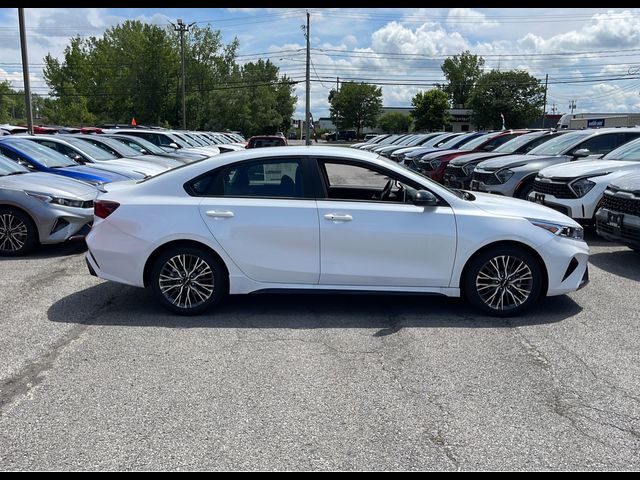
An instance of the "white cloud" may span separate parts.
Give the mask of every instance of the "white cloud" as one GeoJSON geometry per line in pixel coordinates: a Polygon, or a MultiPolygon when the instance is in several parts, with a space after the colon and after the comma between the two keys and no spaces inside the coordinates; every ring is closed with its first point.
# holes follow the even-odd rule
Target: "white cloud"
{"type": "Polygon", "coordinates": [[[497,21],[488,19],[485,14],[468,8],[454,8],[449,11],[446,24],[451,28],[463,33],[476,33],[483,30],[490,29],[494,29],[500,25],[497,21]]]}

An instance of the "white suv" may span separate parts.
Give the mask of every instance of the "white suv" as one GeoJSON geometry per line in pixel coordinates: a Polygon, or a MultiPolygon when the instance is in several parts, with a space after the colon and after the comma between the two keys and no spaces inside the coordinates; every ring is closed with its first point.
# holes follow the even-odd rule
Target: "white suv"
{"type": "Polygon", "coordinates": [[[601,205],[605,189],[610,182],[631,172],[640,171],[640,138],[619,147],[606,155],[601,159],[581,161],[559,164],[542,169],[534,180],[533,189],[529,195],[528,199],[557,210],[583,223],[593,223],[595,219],[595,212],[601,205]]]}

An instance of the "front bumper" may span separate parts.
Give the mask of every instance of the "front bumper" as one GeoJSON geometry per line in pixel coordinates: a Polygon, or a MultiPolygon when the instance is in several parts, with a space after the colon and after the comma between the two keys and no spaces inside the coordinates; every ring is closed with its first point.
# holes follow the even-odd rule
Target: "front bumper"
{"type": "Polygon", "coordinates": [[[558,211],[570,217],[583,223],[593,221],[596,210],[602,199],[602,192],[592,195],[590,191],[585,197],[568,199],[558,198],[549,194],[543,194],[532,190],[528,197],[528,200],[548,207],[558,211]]]}
{"type": "Polygon", "coordinates": [[[509,196],[513,197],[518,186],[520,182],[520,179],[514,179],[512,176],[507,182],[503,184],[489,185],[477,180],[471,180],[470,185],[470,190],[473,190],[488,193],[496,194],[505,196],[509,196]]]}
{"type": "Polygon", "coordinates": [[[634,215],[624,214],[604,208],[600,208],[595,214],[596,224],[596,230],[598,235],[610,241],[624,244],[634,249],[640,249],[640,217],[634,215]]]}

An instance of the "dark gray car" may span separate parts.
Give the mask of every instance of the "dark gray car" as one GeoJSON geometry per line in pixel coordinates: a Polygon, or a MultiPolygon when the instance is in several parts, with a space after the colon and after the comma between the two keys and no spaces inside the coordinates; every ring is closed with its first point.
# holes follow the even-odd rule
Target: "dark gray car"
{"type": "Polygon", "coordinates": [[[525,155],[512,155],[486,160],[478,164],[473,173],[473,179],[471,183],[471,190],[481,191],[526,199],[533,187],[533,183],[536,175],[542,169],[556,164],[589,158],[593,159],[606,154],[619,146],[640,136],[640,128],[608,128],[604,129],[581,130],[566,133],[535,148],[525,155]]]}

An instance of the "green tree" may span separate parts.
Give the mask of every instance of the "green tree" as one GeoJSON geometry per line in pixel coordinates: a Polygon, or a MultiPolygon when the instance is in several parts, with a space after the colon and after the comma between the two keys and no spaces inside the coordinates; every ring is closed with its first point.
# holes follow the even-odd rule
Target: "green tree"
{"type": "Polygon", "coordinates": [[[412,104],[414,108],[411,114],[414,120],[416,130],[424,130],[428,131],[441,130],[450,124],[451,117],[448,111],[449,105],[447,94],[438,89],[433,89],[425,92],[419,92],[412,98],[412,104]]]}
{"type": "Polygon", "coordinates": [[[504,115],[506,128],[519,128],[526,127],[532,120],[541,117],[544,88],[540,81],[525,71],[515,70],[502,72],[493,70],[481,76],[469,101],[469,107],[474,110],[473,119],[474,123],[480,127],[498,129],[502,127],[502,121],[501,114],[504,115]]]}
{"type": "Polygon", "coordinates": [[[355,128],[358,136],[364,127],[375,127],[382,108],[382,91],[380,87],[364,83],[346,82],[341,85],[339,90],[334,89],[330,91],[328,99],[330,104],[330,117],[339,130],[343,130],[355,128]]]}
{"type": "Polygon", "coordinates": [[[448,96],[453,106],[462,105],[463,108],[467,106],[469,100],[475,86],[482,73],[482,69],[485,62],[483,58],[466,51],[459,55],[455,55],[446,59],[442,64],[441,69],[449,84],[443,85],[443,90],[448,96]]]}
{"type": "Polygon", "coordinates": [[[378,124],[379,128],[388,133],[393,133],[408,132],[412,122],[412,118],[408,115],[403,114],[399,112],[388,112],[383,114],[379,117],[378,124]]]}
{"type": "MultiPolygon", "coordinates": [[[[100,122],[129,123],[134,116],[139,124],[182,126],[182,86],[180,36],[171,28],[130,20],[107,30],[101,38],[91,37],[87,39],[73,38],[65,50],[63,59],[59,61],[49,55],[45,59],[44,75],[49,87],[52,98],[45,101],[41,111],[51,123],[73,124],[100,122]]],[[[280,75],[277,67],[270,62],[261,61],[239,65],[236,60],[239,44],[237,38],[224,45],[220,32],[205,28],[193,27],[185,39],[186,103],[188,129],[241,130],[246,134],[274,132],[288,128],[296,99],[290,79],[280,75]]]]}

